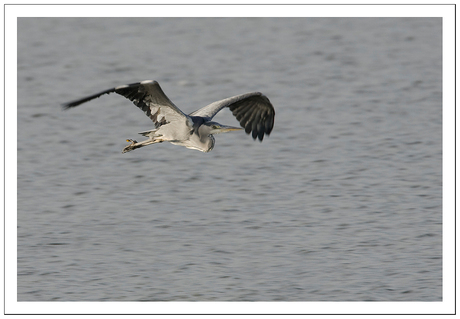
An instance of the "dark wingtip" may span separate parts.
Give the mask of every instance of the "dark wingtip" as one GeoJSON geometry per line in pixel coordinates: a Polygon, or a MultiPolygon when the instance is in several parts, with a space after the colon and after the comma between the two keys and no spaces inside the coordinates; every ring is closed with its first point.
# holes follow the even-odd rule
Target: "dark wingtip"
{"type": "Polygon", "coordinates": [[[83,103],[84,102],[78,101],[71,101],[73,102],[63,103],[62,102],[61,106],[63,110],[67,110],[71,108],[75,107],[83,103]]]}
{"type": "Polygon", "coordinates": [[[258,138],[260,142],[262,142],[264,137],[264,130],[260,130],[258,133],[258,138]]]}
{"type": "Polygon", "coordinates": [[[61,105],[61,109],[63,110],[67,110],[71,108],[72,106],[68,103],[62,103],[61,105]]]}
{"type": "Polygon", "coordinates": [[[66,109],[72,108],[89,101],[99,97],[104,94],[109,94],[113,92],[115,92],[115,88],[111,88],[111,89],[106,90],[99,93],[88,96],[80,99],[65,103],[61,104],[63,110],[68,110],[66,109]]]}

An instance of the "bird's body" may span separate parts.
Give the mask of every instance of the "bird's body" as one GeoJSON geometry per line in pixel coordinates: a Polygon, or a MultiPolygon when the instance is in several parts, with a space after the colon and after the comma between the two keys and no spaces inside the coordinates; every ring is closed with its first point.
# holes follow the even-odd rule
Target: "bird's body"
{"type": "Polygon", "coordinates": [[[248,93],[217,101],[187,115],[174,105],[164,93],[157,82],[149,80],[141,82],[116,87],[63,105],[64,109],[74,107],[105,94],[114,92],[124,96],[129,99],[144,112],[153,122],[155,126],[152,130],[138,133],[149,138],[141,143],[130,139],[131,144],[123,148],[123,153],[148,145],[167,141],[173,144],[205,152],[212,151],[215,142],[213,134],[242,129],[225,125],[212,121],[213,117],[224,108],[228,106],[248,135],[252,130],[252,138],[262,141],[265,134],[269,135],[273,127],[275,111],[267,97],[258,92],[248,93]]]}

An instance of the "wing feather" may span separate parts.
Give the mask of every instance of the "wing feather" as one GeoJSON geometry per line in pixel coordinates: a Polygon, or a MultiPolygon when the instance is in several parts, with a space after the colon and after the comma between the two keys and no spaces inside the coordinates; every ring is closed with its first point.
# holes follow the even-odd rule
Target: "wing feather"
{"type": "Polygon", "coordinates": [[[244,129],[247,134],[251,133],[254,139],[258,138],[261,142],[265,134],[269,135],[273,129],[275,112],[271,103],[266,96],[259,92],[253,92],[235,96],[214,102],[190,114],[190,116],[200,116],[210,120],[221,110],[226,107],[228,107],[244,129]]]}
{"type": "Polygon", "coordinates": [[[188,116],[183,113],[164,93],[159,85],[156,81],[149,80],[120,86],[97,93],[62,105],[64,109],[74,107],[91,100],[99,97],[105,94],[109,94],[114,92],[123,96],[130,100],[144,112],[154,123],[156,128],[175,120],[187,120],[188,116]]]}
{"type": "Polygon", "coordinates": [[[122,86],[115,88],[115,92],[128,98],[146,114],[155,124],[156,128],[175,120],[186,120],[187,116],[166,96],[159,85],[157,81],[145,81],[122,86]]]}

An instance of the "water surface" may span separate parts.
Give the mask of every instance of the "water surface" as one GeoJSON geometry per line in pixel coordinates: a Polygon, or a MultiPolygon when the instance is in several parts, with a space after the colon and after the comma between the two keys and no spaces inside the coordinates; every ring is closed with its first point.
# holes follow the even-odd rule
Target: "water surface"
{"type": "MultiPolygon", "coordinates": [[[[441,86],[441,18],[43,18],[18,18],[18,301],[398,301],[441,301],[442,281],[441,86]],[[113,93],[64,113],[59,104],[115,86],[148,79],[157,80],[171,100],[187,113],[216,100],[251,91],[262,91],[277,109],[273,134],[260,144],[242,131],[217,135],[215,149],[207,154],[164,143],[121,154],[126,138],[142,138],[136,133],[152,128],[150,120],[129,101],[113,93]]],[[[215,118],[221,123],[238,125],[228,110],[215,118]]]]}

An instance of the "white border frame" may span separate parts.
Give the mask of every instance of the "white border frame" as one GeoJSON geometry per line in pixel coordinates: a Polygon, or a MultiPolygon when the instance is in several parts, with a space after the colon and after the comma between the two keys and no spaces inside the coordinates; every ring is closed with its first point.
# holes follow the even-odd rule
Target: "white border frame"
{"type": "Polygon", "coordinates": [[[454,244],[455,232],[455,161],[454,135],[455,129],[455,5],[450,5],[5,5],[5,12],[5,106],[5,186],[5,254],[5,314],[12,314],[452,314],[455,310],[455,248],[454,244]],[[273,302],[156,302],[152,303],[140,302],[17,302],[17,137],[17,97],[17,27],[16,22],[18,17],[82,17],[80,16],[97,17],[226,17],[242,16],[249,17],[381,17],[443,17],[443,25],[443,183],[443,302],[435,302],[273,302]]]}

